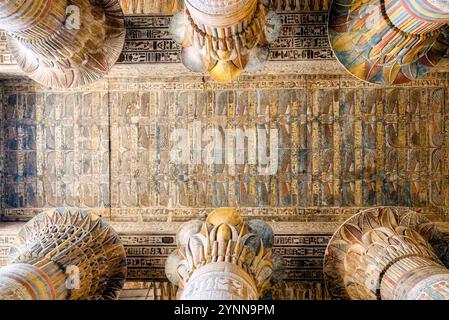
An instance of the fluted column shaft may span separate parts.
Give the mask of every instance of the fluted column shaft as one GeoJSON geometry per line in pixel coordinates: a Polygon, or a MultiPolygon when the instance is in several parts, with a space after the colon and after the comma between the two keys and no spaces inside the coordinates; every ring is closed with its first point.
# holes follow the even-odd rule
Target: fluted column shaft
{"type": "Polygon", "coordinates": [[[387,300],[449,300],[449,270],[444,266],[427,258],[416,256],[410,256],[402,259],[392,265],[385,273],[381,281],[381,285],[380,290],[382,299],[387,300]]]}
{"type": "Polygon", "coordinates": [[[449,4],[446,5],[448,6],[444,11],[442,6],[440,9],[432,5],[429,0],[385,0],[385,11],[389,19],[395,27],[406,33],[419,35],[424,34],[438,30],[444,27],[449,21],[449,4]]]}
{"type": "Polygon", "coordinates": [[[67,298],[68,294],[68,289],[66,285],[66,276],[62,269],[53,262],[49,262],[46,266],[40,267],[24,263],[18,263],[10,265],[0,269],[0,299],[23,300],[63,300],[67,298]]]}

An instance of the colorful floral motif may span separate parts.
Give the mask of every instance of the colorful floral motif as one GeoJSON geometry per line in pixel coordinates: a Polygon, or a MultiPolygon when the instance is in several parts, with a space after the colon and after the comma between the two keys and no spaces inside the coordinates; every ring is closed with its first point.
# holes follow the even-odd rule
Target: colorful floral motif
{"type": "Polygon", "coordinates": [[[439,22],[430,22],[424,23],[408,13],[404,6],[398,5],[398,1],[368,0],[335,0],[332,5],[329,18],[329,36],[334,52],[338,59],[350,73],[365,81],[382,84],[399,84],[408,82],[416,79],[430,71],[443,57],[449,46],[449,28],[446,24],[439,22]],[[404,25],[399,23],[405,16],[407,29],[403,29],[404,25]],[[416,26],[411,28],[410,25],[416,26]]]}

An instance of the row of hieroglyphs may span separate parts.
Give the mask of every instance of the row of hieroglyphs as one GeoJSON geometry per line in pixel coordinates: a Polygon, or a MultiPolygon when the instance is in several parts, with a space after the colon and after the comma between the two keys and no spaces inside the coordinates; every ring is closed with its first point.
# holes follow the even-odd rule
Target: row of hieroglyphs
{"type": "MultiPolygon", "coordinates": [[[[333,58],[327,37],[326,27],[327,15],[327,10],[318,10],[307,9],[299,11],[292,10],[278,11],[282,26],[280,37],[270,45],[270,61],[328,60],[333,58]]],[[[144,15],[128,16],[124,19],[127,30],[125,45],[118,63],[153,63],[157,62],[166,63],[181,63],[180,54],[181,48],[174,40],[168,29],[173,15],[148,13],[144,15]]],[[[7,46],[6,32],[0,31],[0,65],[15,64],[7,46]]]]}
{"type": "MultiPolygon", "coordinates": [[[[313,80],[294,75],[281,77],[271,76],[255,77],[235,84],[236,88],[218,86],[211,90],[201,79],[171,80],[163,79],[142,82],[117,80],[108,82],[109,88],[93,88],[85,92],[45,92],[15,81],[5,82],[1,143],[3,163],[3,210],[8,219],[28,219],[43,207],[69,206],[111,209],[111,218],[124,221],[168,219],[169,212],[185,212],[175,219],[188,214],[189,207],[198,214],[204,209],[220,206],[235,206],[254,209],[262,216],[266,207],[289,208],[285,216],[301,219],[314,213],[301,214],[299,209],[383,205],[405,205],[424,208],[448,208],[447,188],[449,141],[446,133],[449,125],[448,100],[444,79],[425,79],[431,87],[364,88],[361,82],[321,78],[313,80]],[[212,163],[176,163],[171,154],[177,141],[169,138],[176,129],[187,130],[197,121],[201,122],[203,132],[210,128],[220,131],[257,129],[277,132],[279,145],[275,151],[277,167],[274,175],[260,174],[256,165],[249,163],[212,163]],[[360,87],[337,88],[349,84],[360,87]],[[300,88],[306,84],[313,89],[300,88]]],[[[261,152],[270,155],[268,138],[261,152]]]]}

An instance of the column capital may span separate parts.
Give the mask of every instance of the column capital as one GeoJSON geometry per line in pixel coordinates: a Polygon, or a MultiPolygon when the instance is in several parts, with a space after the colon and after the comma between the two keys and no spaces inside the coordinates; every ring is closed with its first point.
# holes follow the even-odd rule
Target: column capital
{"type": "Polygon", "coordinates": [[[67,300],[94,299],[116,299],[124,284],[127,269],[125,249],[116,232],[98,216],[91,212],[77,209],[62,208],[45,211],[28,222],[21,230],[11,251],[12,261],[7,267],[0,269],[0,299],[8,299],[12,297],[27,299],[52,299],[67,300]]]}
{"type": "MultiPolygon", "coordinates": [[[[388,272],[399,266],[401,270],[407,269],[404,274],[409,271],[416,272],[410,268],[406,269],[406,264],[438,267],[440,272],[446,269],[440,259],[439,253],[443,240],[442,236],[434,225],[430,221],[411,210],[391,207],[369,209],[363,211],[346,221],[336,232],[330,241],[325,253],[324,270],[326,286],[333,297],[343,299],[389,299],[393,297],[381,288],[388,289],[384,282],[393,278],[393,274],[389,275],[388,272]],[[413,263],[409,264],[408,258],[412,259],[413,263]]],[[[391,290],[395,290],[396,283],[391,290]]]]}
{"type": "Polygon", "coordinates": [[[119,58],[124,44],[126,32],[124,22],[124,16],[118,0],[101,0],[95,1],[73,0],[69,3],[65,0],[24,0],[10,1],[0,0],[0,27],[8,32],[8,46],[18,65],[27,76],[46,87],[57,88],[74,88],[90,84],[107,74],[119,58]]]}
{"type": "Polygon", "coordinates": [[[166,266],[166,273],[171,282],[180,287],[180,299],[215,299],[222,300],[235,299],[256,300],[265,296],[273,285],[281,280],[283,275],[283,262],[281,257],[273,253],[271,248],[273,244],[273,232],[270,226],[264,222],[259,220],[244,221],[236,210],[228,208],[214,210],[204,223],[198,220],[189,221],[178,230],[177,239],[178,249],[169,256],[166,266]]]}
{"type": "MultiPolygon", "coordinates": [[[[394,85],[406,83],[417,79],[429,72],[443,59],[449,46],[449,28],[447,24],[449,20],[449,12],[435,7],[431,4],[432,0],[365,0],[333,0],[329,15],[328,30],[331,46],[337,58],[350,73],[362,80],[377,84],[394,85]]],[[[435,0],[434,4],[444,4],[445,0],[435,0]]]]}
{"type": "Polygon", "coordinates": [[[269,11],[263,0],[234,0],[230,1],[202,0],[185,0],[185,10],[174,18],[171,29],[172,34],[183,47],[181,56],[183,64],[190,70],[194,72],[208,72],[213,79],[219,82],[226,83],[233,81],[245,70],[250,71],[260,70],[267,61],[269,54],[269,43],[277,39],[280,33],[280,20],[273,11],[269,11]]]}

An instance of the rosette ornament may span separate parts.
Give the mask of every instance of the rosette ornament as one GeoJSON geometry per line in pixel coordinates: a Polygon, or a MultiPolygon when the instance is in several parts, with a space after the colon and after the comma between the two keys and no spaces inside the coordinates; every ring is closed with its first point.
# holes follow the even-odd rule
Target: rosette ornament
{"type": "Polygon", "coordinates": [[[214,80],[224,83],[232,82],[244,71],[256,71],[262,68],[269,56],[269,44],[278,38],[280,31],[280,18],[273,12],[268,10],[263,0],[185,0],[185,10],[174,18],[171,29],[175,39],[183,45],[182,56],[182,62],[190,70],[196,72],[208,72],[214,80]]]}
{"type": "Polygon", "coordinates": [[[270,297],[272,286],[282,280],[284,268],[283,259],[271,250],[274,236],[271,227],[263,221],[255,220],[244,222],[239,213],[233,209],[224,208],[213,211],[204,223],[198,220],[189,221],[182,226],[177,235],[177,242],[178,248],[169,257],[166,264],[166,273],[169,280],[175,285],[179,287],[178,298],[182,300],[256,300],[270,297]]]}
{"type": "Polygon", "coordinates": [[[329,19],[329,35],[331,44],[336,57],[349,72],[362,80],[373,83],[390,85],[401,84],[417,79],[430,71],[445,55],[449,47],[449,0],[334,0],[331,7],[329,19]]]}
{"type": "Polygon", "coordinates": [[[28,77],[45,86],[58,89],[78,87],[89,84],[106,75],[118,59],[121,53],[124,43],[126,31],[124,25],[124,16],[118,0],[0,0],[0,28],[8,32],[8,46],[18,65],[28,77]]]}

